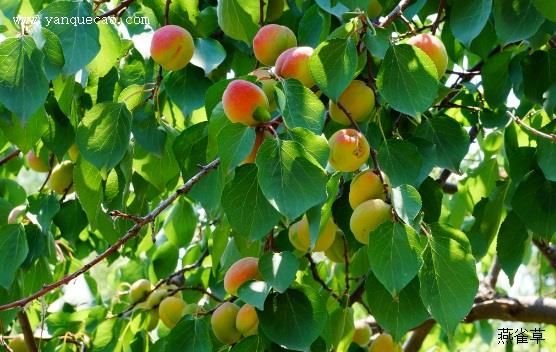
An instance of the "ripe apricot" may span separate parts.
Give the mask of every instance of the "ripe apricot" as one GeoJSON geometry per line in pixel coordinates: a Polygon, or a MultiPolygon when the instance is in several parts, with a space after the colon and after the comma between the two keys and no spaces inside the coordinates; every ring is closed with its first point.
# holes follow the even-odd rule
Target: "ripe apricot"
{"type": "Polygon", "coordinates": [[[329,159],[329,164],[338,171],[347,172],[351,172],[360,168],[368,159],[370,152],[370,147],[365,136],[356,130],[352,129],[342,129],[333,134],[328,141],[330,150],[329,159]]]}
{"type": "Polygon", "coordinates": [[[211,324],[214,335],[216,336],[218,340],[225,344],[232,344],[236,342],[241,338],[241,334],[236,327],[236,318],[239,311],[239,307],[233,303],[229,302],[223,302],[213,313],[211,319],[211,324]]]}
{"type": "Polygon", "coordinates": [[[42,161],[32,150],[27,153],[26,157],[29,168],[37,172],[48,172],[50,169],[48,165],[48,164],[43,161],[42,161]]]}
{"type": "Polygon", "coordinates": [[[28,352],[28,349],[25,342],[24,335],[20,334],[11,339],[8,345],[10,345],[9,346],[13,352],[28,352]]]}
{"type": "Polygon", "coordinates": [[[356,321],[354,324],[354,328],[355,328],[353,337],[352,338],[353,343],[355,343],[362,347],[366,346],[368,343],[372,335],[372,332],[368,324],[363,321],[356,321]]]}
{"type": "Polygon", "coordinates": [[[182,299],[171,296],[163,299],[160,304],[158,309],[158,313],[161,321],[169,328],[175,327],[180,320],[183,315],[184,310],[186,306],[186,302],[182,299]]]}
{"type": "Polygon", "coordinates": [[[334,241],[329,248],[325,250],[325,254],[328,259],[336,263],[342,264],[345,262],[344,253],[344,235],[343,230],[337,229],[334,241]]]}
{"type": "Polygon", "coordinates": [[[152,288],[150,281],[146,279],[139,279],[132,284],[130,288],[129,294],[130,302],[135,303],[144,300],[148,295],[152,288]]]}
{"type": "Polygon", "coordinates": [[[248,304],[244,304],[239,310],[236,317],[236,329],[244,336],[249,336],[257,334],[259,321],[255,308],[248,304]]]}
{"type": "MultiPolygon", "coordinates": [[[[300,251],[305,252],[309,250],[311,243],[310,230],[308,220],[306,215],[304,215],[301,220],[291,225],[288,232],[289,239],[293,246],[300,251]]],[[[332,218],[330,216],[324,228],[321,233],[319,233],[313,249],[316,252],[326,251],[332,244],[335,238],[337,227],[332,218]]]]}
{"type": "Polygon", "coordinates": [[[167,25],[156,30],[152,38],[150,50],[152,59],[166,70],[176,71],[185,67],[190,61],[193,55],[195,49],[193,39],[190,33],[185,29],[179,26],[173,25],[167,25]]]}
{"type": "Polygon", "coordinates": [[[257,81],[261,83],[264,92],[268,100],[269,104],[269,111],[273,111],[277,109],[277,105],[274,93],[277,82],[272,76],[268,70],[259,68],[251,72],[250,75],[257,77],[257,81]]]}
{"type": "Polygon", "coordinates": [[[397,352],[402,350],[398,345],[394,344],[394,342],[390,334],[383,333],[378,336],[371,344],[369,347],[368,352],[397,352]]]}
{"type": "Polygon", "coordinates": [[[369,234],[373,231],[380,225],[386,221],[391,219],[391,206],[380,199],[371,199],[362,203],[356,207],[350,219],[350,228],[356,239],[363,244],[368,244],[369,234]]]}
{"type": "Polygon", "coordinates": [[[274,24],[269,24],[260,28],[253,40],[253,48],[255,56],[257,60],[267,66],[271,66],[275,64],[276,60],[281,53],[288,49],[297,46],[297,40],[293,31],[285,26],[274,24]]]}
{"type": "Polygon", "coordinates": [[[269,106],[268,100],[263,90],[255,84],[245,80],[235,80],[229,84],[223,94],[222,101],[224,111],[229,120],[235,123],[241,123],[249,126],[253,126],[270,119],[269,106]]]}
{"type": "Polygon", "coordinates": [[[73,192],[73,173],[74,165],[70,160],[65,160],[53,168],[49,181],[49,185],[52,190],[59,194],[69,193],[73,192]]]}
{"type": "Polygon", "coordinates": [[[237,291],[240,286],[247,281],[255,279],[259,276],[258,267],[258,258],[252,257],[246,257],[239,260],[232,264],[226,273],[224,279],[224,287],[227,293],[233,295],[237,295],[237,291]]]}
{"type": "Polygon", "coordinates": [[[294,78],[300,81],[306,87],[311,88],[315,83],[310,71],[309,64],[309,60],[315,49],[305,46],[300,47],[294,47],[282,52],[276,61],[275,68],[275,74],[285,79],[290,78],[294,78]]]}
{"type": "MultiPolygon", "coordinates": [[[[375,102],[375,95],[373,90],[362,81],[358,80],[353,80],[339,98],[339,103],[348,111],[355,122],[362,122],[369,118],[374,108],[375,102]]],[[[344,125],[350,125],[351,123],[349,119],[341,108],[336,103],[329,99],[329,113],[332,120],[344,125]]]]}
{"type": "Polygon", "coordinates": [[[442,77],[445,73],[447,68],[448,62],[448,57],[446,49],[442,41],[433,35],[426,33],[424,34],[419,34],[415,36],[410,38],[407,43],[415,46],[419,48],[427,54],[435,64],[437,70],[438,78],[442,77]]]}
{"type": "Polygon", "coordinates": [[[378,17],[381,13],[383,9],[382,6],[378,0],[370,0],[369,7],[368,5],[367,13],[370,18],[374,18],[378,17]]]}
{"type": "MultiPolygon", "coordinates": [[[[384,192],[384,187],[378,175],[373,170],[367,170],[357,174],[352,180],[349,193],[349,202],[353,210],[354,209],[363,202],[370,199],[379,199],[386,200],[386,195],[384,192]]],[[[386,176],[383,172],[382,176],[385,182],[388,183],[386,176]]]]}

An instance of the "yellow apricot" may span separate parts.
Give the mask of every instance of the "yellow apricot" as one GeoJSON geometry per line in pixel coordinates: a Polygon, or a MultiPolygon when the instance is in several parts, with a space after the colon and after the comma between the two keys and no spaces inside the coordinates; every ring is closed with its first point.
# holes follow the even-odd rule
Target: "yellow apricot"
{"type": "MultiPolygon", "coordinates": [[[[350,206],[354,209],[363,202],[370,199],[379,199],[386,200],[386,195],[384,192],[384,188],[379,176],[373,170],[367,170],[357,174],[352,180],[349,193],[349,200],[350,206]]],[[[385,174],[383,172],[382,175],[384,180],[388,185],[388,180],[385,174]]]]}
{"type": "Polygon", "coordinates": [[[53,168],[49,181],[49,185],[52,190],[59,194],[69,193],[73,192],[73,173],[74,165],[70,160],[65,160],[53,168]]]}
{"type": "Polygon", "coordinates": [[[76,143],[74,143],[68,150],[67,152],[70,159],[71,160],[75,163],[76,162],[80,152],[79,153],[79,149],[76,143]]]}
{"type": "Polygon", "coordinates": [[[161,321],[169,328],[175,327],[180,320],[183,315],[184,310],[186,306],[186,302],[182,299],[171,296],[163,299],[160,304],[158,309],[158,313],[161,321]]]}
{"type": "Polygon", "coordinates": [[[353,324],[355,329],[354,334],[352,338],[353,343],[355,343],[362,347],[366,346],[368,344],[370,339],[372,335],[372,332],[369,326],[366,322],[362,321],[357,321],[353,324]]]}
{"type": "Polygon", "coordinates": [[[384,333],[378,336],[371,344],[369,347],[368,352],[394,352],[401,351],[400,346],[395,345],[391,335],[384,333]]]}
{"type": "Polygon", "coordinates": [[[236,329],[244,336],[249,336],[257,334],[259,321],[255,308],[248,304],[244,304],[239,310],[236,317],[236,329]]]}
{"type": "MultiPolygon", "coordinates": [[[[310,230],[308,220],[306,215],[304,215],[301,220],[291,225],[288,232],[289,240],[295,248],[303,252],[307,252],[310,248],[311,243],[310,230]]],[[[334,241],[336,233],[337,227],[332,218],[330,216],[325,226],[321,233],[318,234],[317,239],[313,248],[314,253],[324,251],[330,247],[334,241]]]]}
{"type": "Polygon", "coordinates": [[[350,228],[356,239],[363,244],[368,244],[369,239],[369,234],[373,231],[380,225],[386,221],[391,219],[391,206],[380,199],[371,199],[362,203],[356,207],[350,219],[350,228]]]}
{"type": "Polygon", "coordinates": [[[352,129],[342,129],[333,134],[328,141],[330,150],[329,159],[329,164],[338,171],[347,172],[357,171],[367,160],[370,154],[370,147],[365,136],[356,130],[352,129]]]}
{"type": "MultiPolygon", "coordinates": [[[[356,122],[361,122],[366,120],[370,117],[375,105],[375,95],[373,90],[362,81],[358,80],[353,80],[339,98],[339,104],[349,112],[352,119],[356,122]]],[[[343,110],[333,101],[329,99],[329,113],[332,120],[344,125],[350,125],[351,122],[343,110]]]]}
{"type": "Polygon", "coordinates": [[[132,284],[130,288],[129,294],[130,302],[135,303],[144,300],[152,289],[152,286],[149,280],[145,279],[139,279],[132,284]]]}
{"type": "Polygon", "coordinates": [[[150,50],[152,59],[166,70],[176,71],[185,67],[190,61],[194,52],[194,43],[191,34],[184,28],[174,25],[166,25],[155,31],[152,38],[150,50]]]}
{"type": "Polygon", "coordinates": [[[214,334],[218,340],[225,344],[232,344],[236,342],[241,338],[241,334],[236,327],[236,318],[239,311],[239,307],[233,303],[229,302],[223,302],[213,313],[211,319],[211,325],[214,334]]]}
{"type": "Polygon", "coordinates": [[[433,35],[426,33],[424,34],[419,34],[415,36],[410,38],[407,43],[416,46],[427,54],[435,64],[437,70],[438,78],[442,77],[445,73],[448,65],[448,57],[446,49],[442,41],[433,35]]]}
{"type": "Polygon", "coordinates": [[[233,295],[237,295],[237,291],[240,286],[246,282],[250,280],[256,279],[259,275],[258,268],[258,258],[252,257],[245,257],[233,263],[226,273],[224,279],[224,287],[227,293],[233,295]]]}

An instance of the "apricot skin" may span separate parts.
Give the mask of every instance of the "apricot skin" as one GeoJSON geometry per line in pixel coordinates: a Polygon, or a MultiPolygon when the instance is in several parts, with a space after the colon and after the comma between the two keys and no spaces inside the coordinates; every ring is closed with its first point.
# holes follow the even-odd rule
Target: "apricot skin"
{"type": "Polygon", "coordinates": [[[360,321],[356,321],[354,325],[355,329],[355,331],[352,339],[353,343],[355,343],[362,347],[366,346],[368,343],[372,335],[372,332],[369,326],[369,325],[364,322],[360,321]]]}
{"type": "Polygon", "coordinates": [[[260,131],[257,131],[256,138],[252,149],[250,153],[242,162],[242,164],[253,163],[255,163],[256,158],[257,154],[258,151],[265,138],[264,131],[258,132],[260,131]]]}
{"type": "Polygon", "coordinates": [[[314,51],[311,47],[301,46],[303,47],[295,47],[288,49],[282,53],[280,55],[276,61],[275,68],[275,74],[285,79],[290,78],[294,78],[300,81],[306,87],[311,88],[315,83],[310,72],[309,64],[309,60],[314,51]]]}
{"type": "Polygon", "coordinates": [[[211,324],[214,335],[216,336],[218,340],[225,344],[232,344],[238,341],[241,337],[241,333],[236,328],[236,318],[239,311],[239,307],[233,303],[229,302],[223,302],[213,313],[211,319],[211,324]]]}
{"type": "Polygon", "coordinates": [[[182,69],[189,63],[193,55],[194,49],[194,43],[191,34],[183,28],[175,25],[167,25],[156,30],[152,38],[150,50],[152,59],[166,70],[175,71],[182,69]]]}
{"type": "MultiPolygon", "coordinates": [[[[385,200],[386,196],[384,192],[384,187],[378,175],[370,169],[357,174],[352,180],[349,193],[349,202],[352,209],[355,209],[358,205],[367,200],[374,199],[380,199],[385,200]]],[[[385,181],[387,183],[386,175],[382,174],[385,181]]]]}
{"type": "MultiPolygon", "coordinates": [[[[289,240],[295,248],[303,252],[307,252],[309,250],[311,243],[309,223],[305,214],[301,220],[291,225],[288,232],[289,240]]],[[[313,249],[314,252],[319,252],[327,250],[332,244],[335,238],[337,227],[332,218],[330,217],[321,233],[319,233],[313,249]]]]}
{"type": "Polygon", "coordinates": [[[369,347],[368,352],[397,352],[402,350],[398,347],[400,346],[395,346],[394,342],[392,338],[389,334],[380,334],[371,344],[369,347]]]}
{"type": "Polygon", "coordinates": [[[344,255],[344,234],[339,228],[336,232],[334,241],[329,248],[325,250],[325,254],[327,258],[333,262],[337,263],[344,264],[345,260],[344,255]]]}
{"type": "Polygon", "coordinates": [[[255,56],[259,62],[267,66],[271,66],[275,64],[276,60],[281,53],[288,49],[297,46],[297,40],[292,30],[285,26],[274,24],[269,24],[260,28],[253,40],[253,48],[255,56]]]}
{"type": "Polygon", "coordinates": [[[180,320],[183,315],[183,312],[186,306],[186,302],[182,299],[171,296],[163,299],[159,306],[158,311],[159,316],[161,321],[169,328],[175,327],[180,320]]]}
{"type": "Polygon", "coordinates": [[[149,313],[149,321],[147,326],[147,330],[150,331],[154,330],[157,326],[159,321],[159,315],[158,310],[154,309],[151,309],[149,313]]]}
{"type": "Polygon", "coordinates": [[[375,230],[380,225],[386,221],[391,219],[391,207],[381,199],[371,199],[362,203],[356,207],[350,219],[350,228],[356,239],[363,244],[368,244],[369,233],[375,230]]]}
{"type": "Polygon", "coordinates": [[[152,286],[149,280],[143,279],[139,279],[132,284],[130,288],[129,295],[130,301],[133,303],[140,302],[138,301],[143,301],[148,295],[152,288],[152,286]]]}
{"type": "Polygon", "coordinates": [[[240,308],[236,317],[236,329],[244,336],[249,336],[257,334],[259,321],[255,308],[249,304],[245,304],[240,308]]]}
{"type": "Polygon", "coordinates": [[[29,168],[30,168],[35,171],[38,172],[44,173],[49,171],[49,166],[38,157],[33,151],[29,151],[26,156],[27,161],[29,168]]]}
{"type": "Polygon", "coordinates": [[[49,181],[49,185],[52,190],[59,194],[63,194],[66,192],[71,193],[73,190],[73,172],[74,166],[72,162],[68,160],[65,160],[53,168],[49,181]]]}
{"type": "Polygon", "coordinates": [[[330,150],[329,159],[329,164],[338,171],[345,172],[350,172],[358,170],[368,159],[370,152],[370,147],[365,137],[359,132],[353,129],[342,129],[333,134],[329,139],[328,142],[330,150]]]}
{"type": "Polygon", "coordinates": [[[225,275],[224,280],[224,287],[227,293],[233,295],[237,295],[237,291],[240,286],[247,281],[255,279],[259,276],[258,267],[258,258],[252,257],[245,257],[235,262],[228,270],[225,275]]]}
{"type": "Polygon", "coordinates": [[[70,159],[71,160],[75,163],[76,162],[80,152],[76,143],[74,143],[68,150],[68,152],[67,152],[70,159]]]}
{"type": "Polygon", "coordinates": [[[419,34],[409,39],[407,43],[415,46],[419,48],[427,54],[435,64],[437,70],[438,78],[442,77],[445,73],[448,65],[448,56],[444,45],[441,40],[434,36],[430,34],[424,33],[426,34],[419,34]]]}
{"type": "MultiPolygon", "coordinates": [[[[339,99],[339,103],[348,111],[355,122],[361,122],[367,120],[370,116],[374,108],[375,102],[375,95],[373,90],[362,81],[354,79],[342,94],[339,99]]],[[[351,123],[349,119],[336,103],[329,99],[329,113],[332,120],[344,125],[350,125],[351,123]]]]}
{"type": "Polygon", "coordinates": [[[235,80],[229,84],[223,94],[222,101],[224,111],[229,120],[235,123],[241,123],[249,126],[253,126],[262,123],[256,117],[257,113],[261,113],[265,110],[270,118],[270,114],[268,113],[269,107],[268,100],[263,90],[253,83],[243,80],[235,80]]]}
{"type": "Polygon", "coordinates": [[[269,111],[273,111],[276,110],[277,106],[276,100],[274,95],[275,87],[277,82],[272,76],[268,70],[259,68],[251,72],[250,75],[257,77],[257,81],[261,83],[263,90],[266,96],[269,103],[269,111]]]}

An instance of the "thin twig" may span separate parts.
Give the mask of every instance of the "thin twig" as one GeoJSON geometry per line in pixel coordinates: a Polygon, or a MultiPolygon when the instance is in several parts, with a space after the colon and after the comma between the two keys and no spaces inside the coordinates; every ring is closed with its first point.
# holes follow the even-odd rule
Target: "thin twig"
{"type": "Polygon", "coordinates": [[[43,286],[43,288],[29,296],[0,306],[0,311],[4,311],[16,307],[22,307],[36,299],[41,297],[53,290],[63,285],[68,283],[83,274],[115,252],[127,242],[138,235],[143,226],[153,221],[158,215],[172,204],[180,196],[189,192],[193,186],[197,183],[211,171],[217,168],[220,163],[220,159],[216,159],[208,164],[201,170],[180,187],[171,195],[160,203],[157,207],[148,214],[142,218],[142,222],[134,224],[125,235],[103,252],[92,260],[76,271],[50,284],[43,286]]]}
{"type": "Polygon", "coordinates": [[[264,23],[264,12],[265,0],[259,0],[259,27],[263,27],[264,23]]]}
{"type": "Polygon", "coordinates": [[[543,240],[537,239],[533,239],[532,241],[539,250],[544,256],[553,270],[556,271],[556,248],[549,243],[543,240]]]}
{"type": "Polygon", "coordinates": [[[384,28],[394,21],[397,17],[401,15],[405,9],[409,6],[411,0],[403,0],[398,3],[398,4],[386,17],[382,19],[378,25],[378,27],[384,28]]]}
{"type": "Polygon", "coordinates": [[[4,164],[17,157],[21,151],[19,149],[15,149],[15,150],[8,154],[7,156],[0,160],[0,166],[4,164]]]}
{"type": "Polygon", "coordinates": [[[141,222],[142,218],[139,216],[128,214],[122,212],[118,210],[113,210],[109,212],[108,211],[108,215],[114,218],[121,218],[127,220],[134,221],[132,222],[137,223],[141,222]]]}
{"type": "Polygon", "coordinates": [[[111,10],[110,10],[95,17],[95,22],[96,22],[104,18],[113,16],[120,17],[122,14],[135,0],[124,0],[117,6],[111,10]]]}
{"type": "Polygon", "coordinates": [[[17,314],[18,316],[18,320],[20,324],[24,338],[25,343],[28,351],[31,352],[36,352],[38,351],[37,347],[35,343],[34,335],[27,315],[24,310],[20,310],[17,314]]]}
{"type": "Polygon", "coordinates": [[[442,14],[445,8],[445,0],[439,0],[439,6],[437,11],[437,15],[435,20],[431,28],[431,31],[433,35],[435,35],[441,20],[442,14]]]}
{"type": "Polygon", "coordinates": [[[48,182],[51,176],[53,167],[54,165],[54,159],[55,155],[52,153],[50,153],[49,158],[49,162],[48,160],[49,165],[49,169],[46,177],[39,190],[39,192],[43,192],[42,191],[48,182]]]}
{"type": "Polygon", "coordinates": [[[343,236],[342,235],[343,246],[344,266],[345,285],[345,289],[344,294],[347,295],[349,294],[350,286],[349,279],[350,281],[349,266],[349,251],[347,239],[343,236]]]}
{"type": "Polygon", "coordinates": [[[166,0],[165,6],[164,17],[164,21],[165,25],[169,25],[170,24],[169,17],[170,8],[171,0],[166,0]]]}
{"type": "Polygon", "coordinates": [[[361,133],[361,130],[353,118],[353,117],[350,111],[339,101],[335,103],[339,108],[346,116],[350,122],[352,127],[361,133]]]}
{"type": "Polygon", "coordinates": [[[552,142],[556,142],[556,134],[552,134],[543,132],[538,130],[527,124],[522,120],[514,114],[508,111],[507,113],[508,117],[509,117],[514,120],[516,124],[520,126],[534,135],[542,138],[550,140],[552,142]]]}
{"type": "Polygon", "coordinates": [[[304,256],[308,259],[309,262],[312,275],[315,281],[317,281],[325,291],[326,291],[333,297],[337,300],[339,300],[339,296],[325,283],[318,273],[318,271],[315,263],[312,258],[310,253],[308,253],[304,256]]]}

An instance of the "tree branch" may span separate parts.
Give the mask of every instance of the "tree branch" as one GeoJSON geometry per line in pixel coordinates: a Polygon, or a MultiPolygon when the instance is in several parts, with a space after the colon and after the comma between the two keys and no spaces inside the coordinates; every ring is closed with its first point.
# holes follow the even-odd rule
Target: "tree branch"
{"type": "Polygon", "coordinates": [[[49,292],[69,282],[83,274],[115,252],[127,242],[138,235],[142,227],[154,221],[156,217],[173,203],[176,199],[190,191],[193,186],[197,183],[212,170],[217,168],[220,163],[220,159],[216,159],[205,166],[196,174],[192,177],[180,187],[171,195],[160,203],[157,207],[148,214],[142,218],[142,220],[131,227],[125,235],[103,252],[92,260],[76,271],[68,275],[53,283],[46,285],[40,290],[29,296],[13,302],[5,304],[0,306],[0,311],[4,311],[16,307],[22,307],[36,299],[45,295],[49,292]]]}
{"type": "Polygon", "coordinates": [[[15,149],[15,150],[8,154],[7,156],[0,160],[0,166],[4,164],[17,157],[21,151],[19,149],[15,149]]]}
{"type": "Polygon", "coordinates": [[[423,343],[427,336],[435,325],[435,321],[431,319],[426,321],[418,327],[414,329],[411,335],[406,341],[403,346],[403,352],[417,352],[421,347],[423,343]]]}
{"type": "Polygon", "coordinates": [[[556,142],[556,134],[545,133],[545,132],[540,131],[525,123],[518,117],[514,114],[508,111],[507,116],[514,120],[516,124],[520,126],[524,129],[536,136],[546,139],[547,139],[553,142],[556,142]]]}
{"type": "Polygon", "coordinates": [[[24,340],[28,351],[31,352],[36,352],[38,351],[37,347],[35,343],[33,331],[30,324],[27,314],[24,310],[20,310],[17,315],[18,315],[18,319],[24,336],[24,340]]]}
{"type": "Polygon", "coordinates": [[[121,15],[135,0],[124,0],[117,6],[111,10],[110,10],[95,17],[95,21],[98,21],[104,18],[113,16],[120,17],[121,15]]]}
{"type": "Polygon", "coordinates": [[[316,281],[322,286],[322,288],[335,298],[338,301],[339,297],[322,279],[319,275],[317,269],[316,265],[312,258],[310,253],[308,253],[304,256],[308,259],[310,266],[311,272],[314,279],[316,281]]]}
{"type": "Polygon", "coordinates": [[[408,7],[411,1],[412,0],[401,0],[395,8],[379,23],[378,27],[384,28],[394,21],[398,16],[402,15],[404,10],[408,7]]]}
{"type": "Polygon", "coordinates": [[[433,35],[435,35],[437,30],[440,23],[442,12],[444,11],[445,7],[445,0],[439,0],[439,6],[437,12],[437,16],[433,24],[432,23],[431,31],[433,35]]]}
{"type": "Polygon", "coordinates": [[[542,240],[537,239],[533,239],[532,241],[539,250],[544,256],[554,271],[556,271],[556,248],[555,248],[549,243],[542,240]]]}

